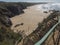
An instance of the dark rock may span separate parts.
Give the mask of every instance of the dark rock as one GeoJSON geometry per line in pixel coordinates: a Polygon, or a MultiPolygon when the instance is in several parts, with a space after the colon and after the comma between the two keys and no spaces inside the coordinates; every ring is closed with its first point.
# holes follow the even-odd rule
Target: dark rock
{"type": "Polygon", "coordinates": [[[25,23],[20,23],[22,24],[18,24],[13,27],[17,27],[21,25],[21,26],[25,23]]]}

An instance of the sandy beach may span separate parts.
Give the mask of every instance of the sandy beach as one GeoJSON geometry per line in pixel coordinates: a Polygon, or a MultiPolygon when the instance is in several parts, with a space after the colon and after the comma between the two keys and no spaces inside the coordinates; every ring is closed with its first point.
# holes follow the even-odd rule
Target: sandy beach
{"type": "Polygon", "coordinates": [[[14,29],[14,32],[17,32],[17,30],[20,31],[24,31],[25,35],[27,36],[34,31],[37,27],[39,22],[41,23],[43,20],[43,19],[48,17],[50,13],[44,13],[40,10],[37,10],[37,5],[33,5],[35,6],[26,7],[28,8],[23,11],[26,13],[22,14],[21,14],[12,18],[11,19],[11,20],[13,24],[11,28],[14,29]],[[21,24],[22,23],[24,24],[16,27],[13,27],[18,24],[21,24]]]}

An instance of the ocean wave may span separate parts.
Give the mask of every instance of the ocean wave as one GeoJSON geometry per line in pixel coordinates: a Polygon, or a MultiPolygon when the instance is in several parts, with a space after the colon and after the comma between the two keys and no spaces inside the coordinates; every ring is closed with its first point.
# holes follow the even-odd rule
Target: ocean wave
{"type": "Polygon", "coordinates": [[[37,5],[37,10],[47,11],[51,10],[60,11],[60,3],[54,3],[50,4],[43,4],[37,5]]]}

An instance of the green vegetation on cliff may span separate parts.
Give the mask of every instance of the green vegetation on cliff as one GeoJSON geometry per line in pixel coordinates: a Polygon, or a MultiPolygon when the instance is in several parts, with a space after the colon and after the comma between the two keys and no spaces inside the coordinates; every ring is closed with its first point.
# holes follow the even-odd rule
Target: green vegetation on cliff
{"type": "Polygon", "coordinates": [[[20,37],[22,40],[22,36],[20,34],[16,33],[15,34],[12,30],[8,29],[8,30],[2,27],[0,29],[0,45],[15,45],[16,42],[20,37]]]}

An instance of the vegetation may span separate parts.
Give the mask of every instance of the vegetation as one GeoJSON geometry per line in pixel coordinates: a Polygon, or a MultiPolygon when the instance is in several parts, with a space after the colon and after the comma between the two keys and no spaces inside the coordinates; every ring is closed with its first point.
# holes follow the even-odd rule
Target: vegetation
{"type": "MultiPolygon", "coordinates": [[[[14,45],[19,38],[22,39],[22,37],[19,33],[15,33],[11,30],[6,30],[5,28],[1,27],[0,32],[0,45],[14,45]]],[[[21,41],[21,40],[20,39],[20,41],[21,41]]]]}
{"type": "MultiPolygon", "coordinates": [[[[12,23],[10,19],[10,17],[15,16],[15,14],[14,16],[12,11],[14,10],[9,10],[8,8],[12,7],[12,5],[15,10],[17,7],[17,10],[19,6],[17,5],[18,6],[13,5],[15,4],[11,5],[7,3],[7,4],[3,2],[4,3],[0,3],[0,45],[15,45],[16,42],[19,38],[20,40],[18,41],[21,41],[22,37],[22,35],[18,33],[16,33],[12,30],[11,29],[12,23]]],[[[15,11],[14,13],[16,13],[15,11]]],[[[21,8],[22,8],[22,7],[21,6],[21,8]]],[[[21,9],[20,8],[20,10],[21,10],[21,9]]]]}

